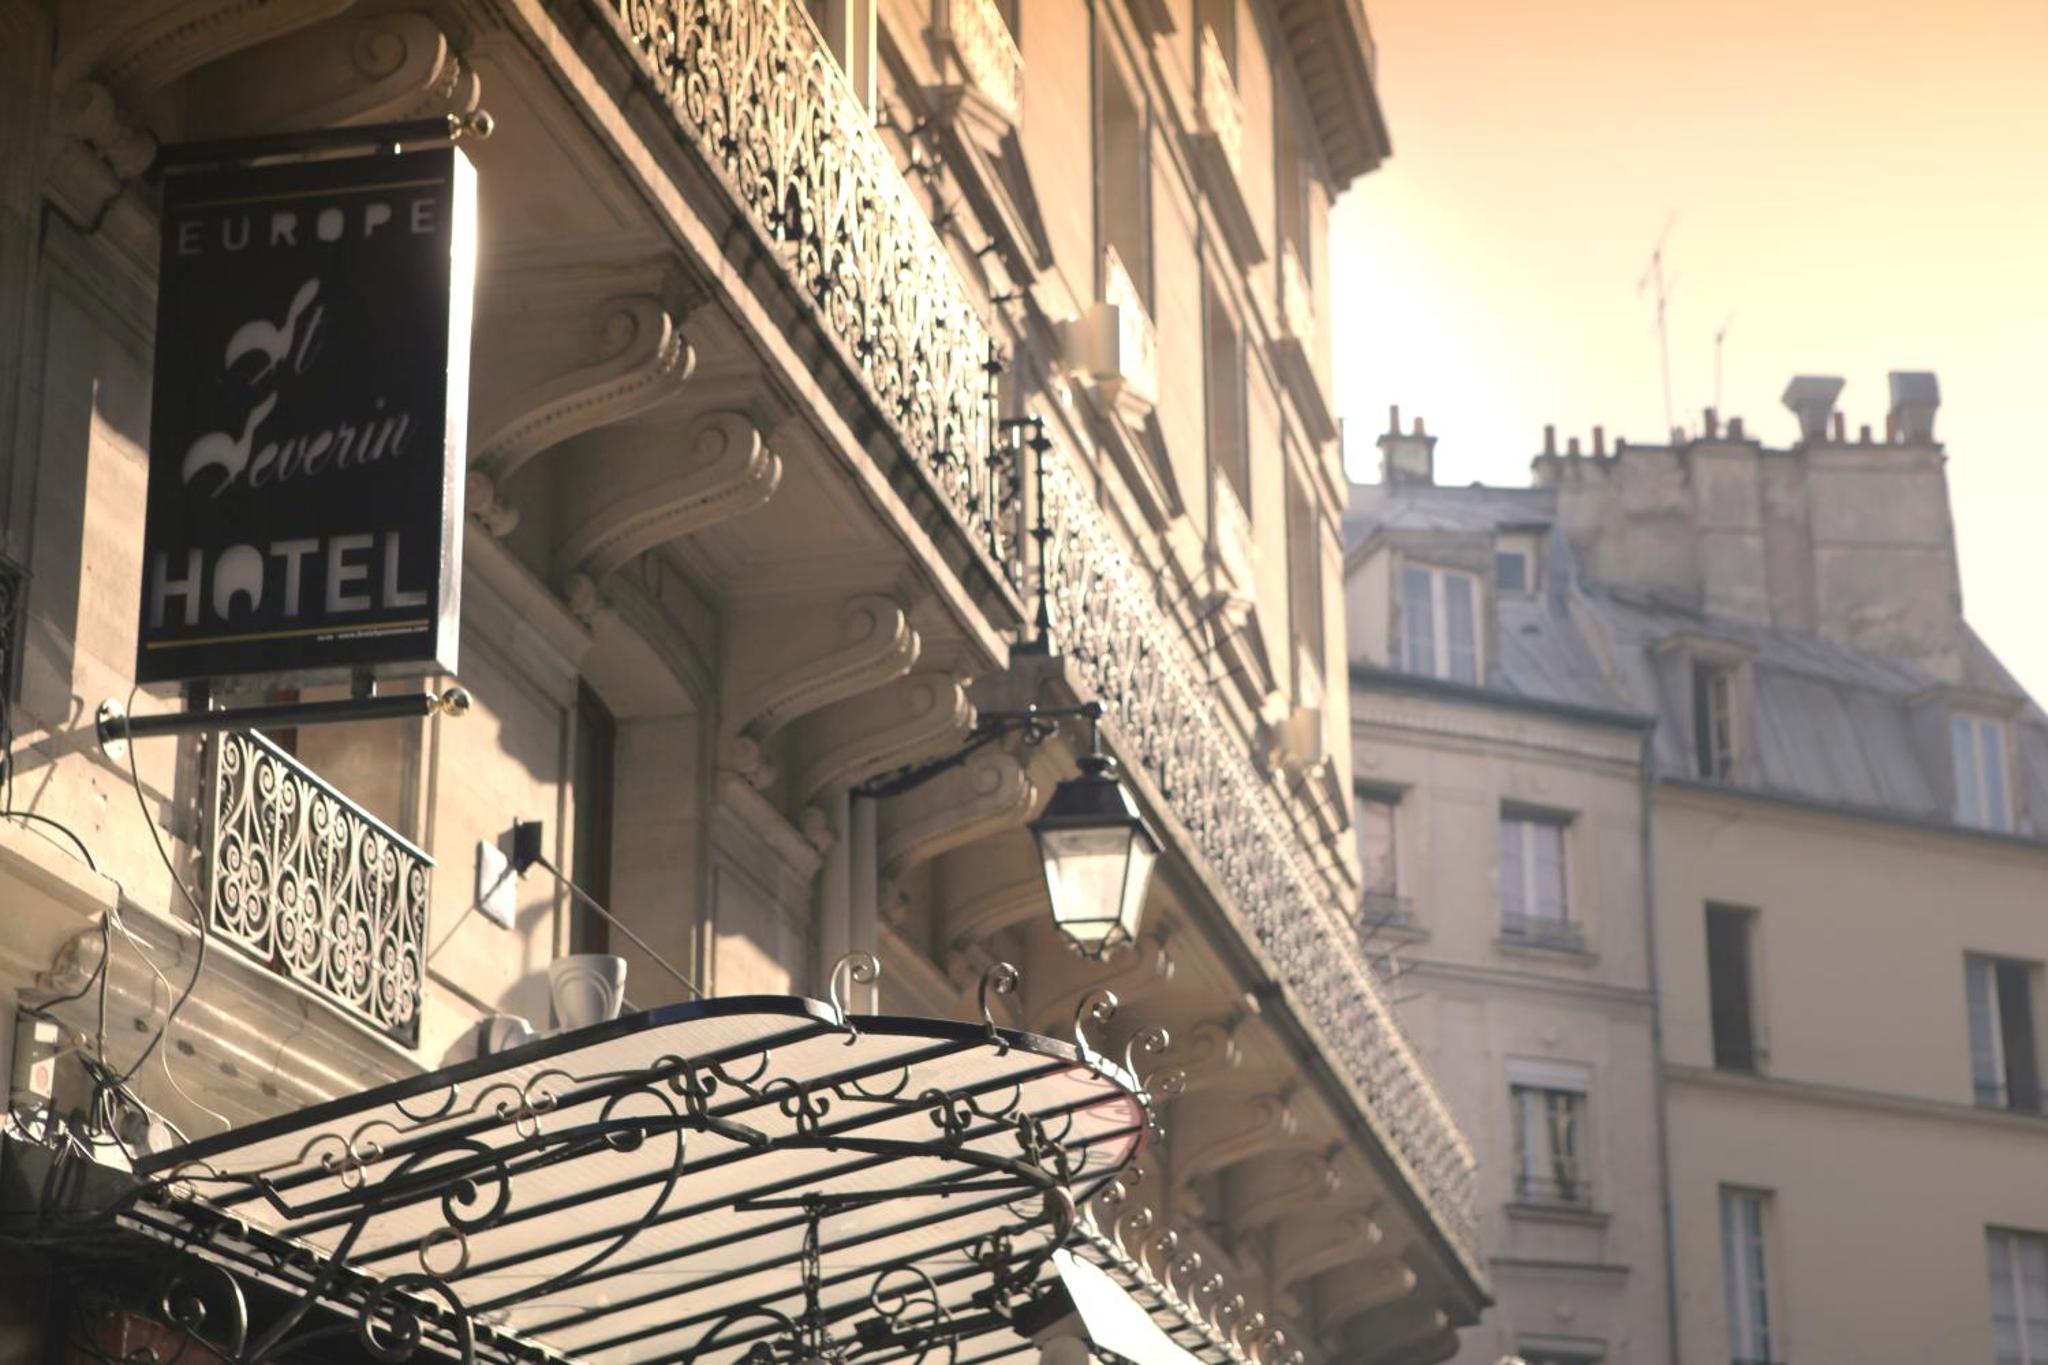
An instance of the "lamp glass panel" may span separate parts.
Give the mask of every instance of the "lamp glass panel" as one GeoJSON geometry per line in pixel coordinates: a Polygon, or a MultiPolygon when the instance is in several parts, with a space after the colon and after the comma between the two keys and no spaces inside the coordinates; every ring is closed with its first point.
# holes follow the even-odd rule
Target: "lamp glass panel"
{"type": "Polygon", "coordinates": [[[1081,827],[1043,830],[1039,833],[1049,898],[1056,923],[1079,942],[1094,943],[1106,938],[1118,924],[1134,854],[1142,852],[1148,872],[1151,853],[1133,847],[1138,837],[1133,827],[1120,825],[1106,828],[1081,827]]]}

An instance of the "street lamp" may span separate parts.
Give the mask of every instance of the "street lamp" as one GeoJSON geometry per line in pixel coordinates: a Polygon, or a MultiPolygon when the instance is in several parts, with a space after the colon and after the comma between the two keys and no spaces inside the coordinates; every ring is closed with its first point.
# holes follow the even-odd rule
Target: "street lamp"
{"type": "Polygon", "coordinates": [[[1098,731],[1087,754],[1079,760],[1080,775],[1060,782],[1040,816],[1029,825],[1038,846],[1054,921],[1080,956],[1098,961],[1134,941],[1159,847],[1127,791],[1116,777],[1116,760],[1101,752],[1098,731]]]}

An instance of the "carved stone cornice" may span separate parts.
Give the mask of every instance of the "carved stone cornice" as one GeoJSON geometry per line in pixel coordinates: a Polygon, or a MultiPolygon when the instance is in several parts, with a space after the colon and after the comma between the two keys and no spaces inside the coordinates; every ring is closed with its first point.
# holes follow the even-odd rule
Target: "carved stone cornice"
{"type": "Polygon", "coordinates": [[[805,804],[829,787],[856,784],[869,777],[938,755],[960,744],[974,722],[974,710],[961,683],[948,673],[914,672],[892,682],[813,712],[791,727],[791,741],[801,758],[792,795],[805,804]]]}
{"type": "Polygon", "coordinates": [[[439,27],[425,14],[399,11],[362,16],[315,29],[301,29],[213,64],[196,79],[188,104],[188,135],[214,137],[262,131],[339,126],[476,111],[481,98],[480,80],[439,27]]]}
{"type": "Polygon", "coordinates": [[[617,295],[593,304],[585,297],[536,298],[529,279],[536,267],[493,273],[480,282],[473,403],[475,429],[485,434],[470,452],[470,462],[502,480],[549,447],[576,435],[641,414],[675,395],[692,374],[696,357],[676,319],[675,303],[654,292],[617,295]]]}
{"type": "Polygon", "coordinates": [[[558,574],[581,573],[599,581],[647,549],[764,505],[779,484],[783,466],[745,413],[716,410],[699,416],[679,433],[666,426],[613,426],[589,433],[579,442],[574,470],[566,471],[557,491],[566,530],[554,554],[558,574]]]}
{"type": "Polygon", "coordinates": [[[985,750],[957,768],[882,804],[878,818],[878,862],[885,878],[898,882],[907,872],[950,849],[973,842],[1003,827],[1023,824],[1036,805],[1037,792],[1022,764],[1007,752],[985,750]]]}
{"type": "Polygon", "coordinates": [[[757,740],[765,740],[790,721],[831,703],[871,689],[908,672],[916,663],[922,645],[904,606],[886,595],[867,593],[835,603],[807,603],[790,607],[762,607],[736,618],[725,643],[722,713],[727,728],[757,740]]]}

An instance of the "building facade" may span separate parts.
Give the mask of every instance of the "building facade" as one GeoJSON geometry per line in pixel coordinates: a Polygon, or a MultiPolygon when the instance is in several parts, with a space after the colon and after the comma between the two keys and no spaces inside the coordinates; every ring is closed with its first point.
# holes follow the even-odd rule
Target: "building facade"
{"type": "MultiPolygon", "coordinates": [[[[617,953],[630,1008],[788,995],[1072,1034],[1145,1070],[1156,1024],[1185,1083],[1137,1166],[1084,1210],[1075,1240],[1183,1349],[1217,1365],[1440,1360],[1488,1299],[1473,1221],[1472,1156],[1380,994],[1358,939],[1338,524],[1345,490],[1329,405],[1328,204],[1386,154],[1369,29],[1352,0],[758,0],[46,4],[0,4],[0,445],[9,599],[4,960],[20,1135],[72,1132],[105,1164],[338,1103],[551,1028],[550,970],[578,954],[617,953]],[[121,755],[93,742],[94,712],[109,699],[138,714],[344,697],[349,687],[138,693],[133,680],[152,357],[180,341],[154,307],[163,147],[446,116],[462,121],[480,192],[458,670],[468,714],[132,742],[121,755]],[[1028,715],[1085,704],[1162,849],[1135,948],[1099,966],[1071,953],[1052,923],[1031,818],[1091,747],[1087,723],[1028,715]],[[326,878],[333,830],[381,876],[326,878]],[[883,962],[879,983],[835,969],[862,952],[883,962]]],[[[41,1262],[23,1251],[4,1330],[26,1349],[49,1349],[41,1262]]],[[[680,1336],[592,1359],[685,1359],[680,1336]]]]}
{"type": "MultiPolygon", "coordinates": [[[[1353,550],[1354,709],[1379,692],[1432,696],[1466,723],[1430,740],[1425,772],[1472,748],[1473,717],[1522,713],[1633,717],[1644,729],[1639,921],[1656,1008],[1656,1069],[1645,1114],[1616,1137],[1646,1157],[1626,1198],[1647,1227],[1669,1212],[1669,1326],[1573,1348],[1519,1310],[1522,1261],[1489,1235],[1502,1290],[1500,1338],[1534,1358],[1697,1359],[2037,1359],[2044,1207],[2023,1174],[2041,1160],[2038,987],[2048,731],[2040,712],[1963,618],[1932,375],[1894,374],[1883,437],[1849,436],[1836,404],[1842,381],[1800,377],[1785,394],[1801,435],[1790,448],[1769,448],[1708,412],[1700,438],[1662,446],[1545,443],[1530,490],[1434,488],[1426,444],[1390,437],[1387,484],[1354,491],[1358,545],[1399,546],[1408,567],[1369,572],[1353,550]],[[1473,610],[1425,630],[1449,572],[1473,610]]],[[[1562,827],[1554,895],[1572,910],[1603,830],[1576,816],[1562,827]]],[[[1464,1060],[1479,1055],[1439,1043],[1432,1053],[1452,1097],[1516,1085],[1464,1060]]],[[[1526,1163],[1512,1116],[1459,1107],[1482,1152],[1526,1163]]],[[[1448,1029],[1462,1002],[1417,964],[1408,1008],[1448,1029]]],[[[1489,920],[1493,903],[1482,890],[1437,914],[1489,920]]],[[[1528,779],[1493,757],[1483,786],[1503,790],[1528,779]]],[[[1560,754],[1544,766],[1555,790],[1581,765],[1560,754]]],[[[1505,803],[1497,876],[1514,869],[1505,803]]],[[[1499,1169],[1482,1176],[1483,1204],[1501,1198],[1499,1169]]]]}

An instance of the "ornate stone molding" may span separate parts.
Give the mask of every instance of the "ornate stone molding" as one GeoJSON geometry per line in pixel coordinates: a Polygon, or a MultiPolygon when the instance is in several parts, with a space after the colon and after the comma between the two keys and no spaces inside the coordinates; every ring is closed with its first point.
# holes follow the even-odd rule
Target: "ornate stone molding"
{"type": "Polygon", "coordinates": [[[726,641],[722,709],[727,728],[762,741],[794,719],[843,698],[853,696],[907,673],[916,663],[922,643],[903,606],[887,595],[864,593],[834,604],[806,604],[790,607],[763,607],[736,622],[726,641]]]}
{"type": "Polygon", "coordinates": [[[851,699],[839,701],[800,720],[792,730],[792,741],[803,758],[795,782],[795,796],[805,804],[829,787],[854,784],[873,776],[938,754],[958,745],[974,722],[974,710],[960,682],[947,673],[915,672],[851,699]]]}
{"type": "Polygon", "coordinates": [[[480,80],[428,15],[403,11],[369,15],[320,28],[299,30],[213,64],[195,84],[190,111],[193,127],[209,137],[241,132],[336,126],[475,111],[481,99],[480,80]]]}
{"type": "Polygon", "coordinates": [[[58,55],[59,89],[87,75],[96,77],[126,101],[136,105],[180,77],[241,50],[322,21],[342,12],[353,0],[74,0],[64,18],[63,46],[58,55]]]}
{"type": "Polygon", "coordinates": [[[125,182],[141,174],[156,156],[157,139],[120,105],[107,87],[95,81],[81,81],[64,89],[52,100],[46,191],[54,203],[77,225],[90,227],[121,192],[125,182]]]}
{"type": "Polygon", "coordinates": [[[522,270],[505,277],[487,277],[483,283],[477,333],[476,429],[488,433],[470,453],[471,462],[498,479],[506,478],[543,451],[567,438],[641,414],[675,395],[694,371],[695,357],[667,301],[648,293],[607,298],[593,309],[580,299],[548,306],[533,301],[522,270]]]}
{"type": "Polygon", "coordinates": [[[1244,1027],[1242,1018],[1234,1014],[1222,1019],[1205,1020],[1174,1036],[1172,1062],[1185,1076],[1187,1092],[1192,1093],[1211,1087],[1237,1071],[1243,1064],[1244,1052],[1240,1035],[1244,1027]]]}
{"type": "Polygon", "coordinates": [[[677,437],[663,427],[612,427],[590,434],[579,448],[575,472],[559,490],[567,530],[555,553],[558,573],[581,573],[599,581],[647,549],[764,505],[779,484],[782,468],[779,457],[765,445],[751,420],[743,413],[722,411],[702,414],[677,437]]]}
{"type": "Polygon", "coordinates": [[[878,818],[878,862],[885,878],[898,882],[907,872],[950,849],[973,842],[1003,827],[1021,824],[1036,806],[1037,791],[1023,766],[1008,752],[984,750],[960,767],[881,805],[878,818]]]}

